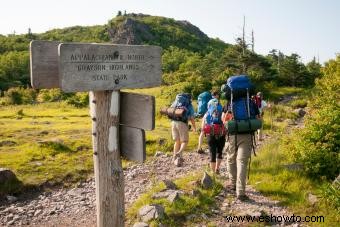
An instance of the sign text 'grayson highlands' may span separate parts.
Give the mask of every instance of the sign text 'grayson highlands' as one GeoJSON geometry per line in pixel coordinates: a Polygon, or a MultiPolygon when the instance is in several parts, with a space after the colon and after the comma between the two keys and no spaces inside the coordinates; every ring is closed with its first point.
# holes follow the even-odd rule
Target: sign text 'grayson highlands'
{"type": "Polygon", "coordinates": [[[123,88],[151,87],[159,83],[160,76],[155,77],[154,75],[161,75],[161,68],[159,67],[161,59],[161,50],[159,47],[151,46],[106,45],[80,44],[60,44],[59,49],[61,80],[61,86],[64,91],[84,91],[90,88],[93,90],[117,90],[123,88]]]}

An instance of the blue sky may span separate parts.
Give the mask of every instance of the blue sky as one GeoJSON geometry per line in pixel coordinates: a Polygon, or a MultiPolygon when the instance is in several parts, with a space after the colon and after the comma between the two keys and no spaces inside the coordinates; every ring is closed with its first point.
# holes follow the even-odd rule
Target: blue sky
{"type": "Polygon", "coordinates": [[[302,62],[308,62],[315,56],[322,63],[334,57],[336,53],[340,53],[340,1],[336,0],[94,0],[84,0],[80,1],[64,0],[53,1],[49,0],[6,0],[1,3],[0,26],[0,34],[6,35],[15,32],[17,34],[26,33],[30,27],[33,33],[39,33],[55,28],[60,28],[78,25],[84,25],[106,24],[108,20],[115,16],[119,10],[129,13],[140,13],[173,18],[177,20],[186,20],[197,26],[210,37],[217,38],[229,43],[235,43],[235,38],[242,35],[243,15],[246,19],[246,37],[250,42],[251,36],[251,31],[254,30],[256,52],[265,55],[272,49],[277,49],[288,55],[292,53],[300,54],[302,62]]]}

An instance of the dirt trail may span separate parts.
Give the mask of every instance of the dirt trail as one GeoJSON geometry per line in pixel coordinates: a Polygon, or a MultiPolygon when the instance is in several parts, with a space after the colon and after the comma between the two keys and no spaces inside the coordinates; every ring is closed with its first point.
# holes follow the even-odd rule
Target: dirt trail
{"type": "MultiPolygon", "coordinates": [[[[20,225],[37,226],[96,226],[95,197],[94,180],[92,179],[86,182],[79,183],[76,188],[68,189],[60,189],[50,192],[45,192],[33,198],[20,199],[16,202],[0,205],[0,226],[12,225],[16,226],[20,225]]],[[[153,160],[145,164],[134,165],[124,170],[125,180],[125,204],[126,208],[133,202],[143,193],[147,192],[154,183],[164,179],[175,179],[186,175],[194,171],[204,169],[209,161],[209,156],[207,150],[205,154],[198,154],[194,152],[188,152],[184,154],[184,167],[175,167],[171,161],[171,156],[161,153],[153,158],[153,160]]],[[[246,202],[239,202],[235,201],[235,195],[228,191],[224,191],[215,199],[220,209],[212,211],[215,214],[208,216],[202,214],[207,223],[215,223],[216,226],[228,226],[231,224],[224,216],[231,215],[252,215],[256,216],[263,215],[292,215],[286,208],[279,206],[277,201],[274,201],[262,195],[252,187],[248,185],[246,191],[252,201],[246,202]]],[[[226,169],[224,160],[221,170],[221,177],[226,179],[226,169]]],[[[234,222],[232,226],[239,225],[243,226],[247,223],[238,222],[234,222]]],[[[300,119],[296,125],[291,127],[298,127],[303,123],[300,119]]],[[[265,142],[269,139],[269,135],[265,135],[265,142]]],[[[291,98],[287,97],[284,101],[291,98]]]]}

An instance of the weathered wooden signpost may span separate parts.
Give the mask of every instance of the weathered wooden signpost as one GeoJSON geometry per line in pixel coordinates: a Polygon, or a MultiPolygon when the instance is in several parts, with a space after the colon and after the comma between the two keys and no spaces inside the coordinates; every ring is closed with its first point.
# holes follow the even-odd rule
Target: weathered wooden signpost
{"type": "Polygon", "coordinates": [[[139,88],[157,86],[161,84],[161,48],[154,46],[143,46],[100,44],[66,43],[43,41],[33,41],[30,46],[31,60],[31,79],[33,88],[49,88],[60,87],[64,92],[90,91],[90,110],[92,122],[92,134],[97,204],[97,226],[124,226],[124,178],[120,156],[122,155],[132,160],[139,161],[145,161],[145,135],[144,130],[150,130],[154,129],[155,102],[154,97],[150,96],[122,92],[118,91],[123,88],[139,88]]]}

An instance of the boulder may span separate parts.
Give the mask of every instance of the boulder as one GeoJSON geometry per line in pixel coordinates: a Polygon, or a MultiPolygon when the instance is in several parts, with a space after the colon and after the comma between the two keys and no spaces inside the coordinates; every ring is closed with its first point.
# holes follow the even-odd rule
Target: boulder
{"type": "Polygon", "coordinates": [[[332,184],[333,186],[334,187],[338,190],[340,190],[340,173],[337,178],[334,180],[332,184]]]}
{"type": "Polygon", "coordinates": [[[164,209],[161,205],[155,204],[151,205],[148,205],[144,206],[138,210],[140,211],[138,212],[139,216],[143,222],[147,222],[154,219],[158,219],[163,217],[164,215],[164,209]]]}
{"type": "Polygon", "coordinates": [[[300,117],[305,117],[303,116],[307,113],[306,112],[303,108],[297,108],[299,109],[295,109],[292,111],[300,117]]]}
{"type": "Polygon", "coordinates": [[[310,193],[308,195],[308,201],[311,202],[309,203],[313,205],[317,203],[318,201],[318,200],[317,196],[310,193]]]}
{"type": "Polygon", "coordinates": [[[179,192],[177,191],[175,191],[170,194],[169,195],[167,198],[170,203],[174,203],[175,201],[179,199],[179,192]]]}
{"type": "Polygon", "coordinates": [[[0,168],[0,184],[4,184],[8,182],[10,182],[14,180],[17,180],[16,175],[9,169],[4,168],[0,168]]]}
{"type": "Polygon", "coordinates": [[[201,184],[204,189],[208,189],[212,187],[213,185],[213,181],[209,174],[206,172],[205,172],[203,177],[201,181],[201,184]]]}
{"type": "Polygon", "coordinates": [[[3,140],[5,141],[0,141],[0,147],[3,146],[13,146],[17,144],[16,142],[8,140],[3,140]]]}
{"type": "Polygon", "coordinates": [[[170,189],[175,190],[177,189],[177,186],[170,180],[167,179],[163,180],[164,185],[165,183],[166,189],[170,189]]]}

